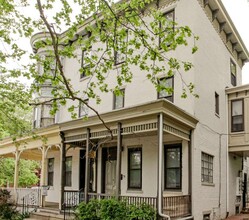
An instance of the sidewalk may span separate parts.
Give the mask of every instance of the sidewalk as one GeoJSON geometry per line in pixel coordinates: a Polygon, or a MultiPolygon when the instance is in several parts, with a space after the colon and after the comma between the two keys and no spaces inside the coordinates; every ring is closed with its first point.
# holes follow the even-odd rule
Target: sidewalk
{"type": "Polygon", "coordinates": [[[249,214],[241,214],[233,216],[227,218],[226,220],[249,220],[249,214]]]}

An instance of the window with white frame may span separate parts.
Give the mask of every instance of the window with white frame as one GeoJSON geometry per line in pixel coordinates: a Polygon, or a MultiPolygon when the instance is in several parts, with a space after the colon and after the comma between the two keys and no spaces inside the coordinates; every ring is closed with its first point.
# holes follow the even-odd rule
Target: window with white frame
{"type": "Polygon", "coordinates": [[[128,188],[131,189],[141,189],[142,187],[142,148],[140,147],[136,148],[129,148],[128,151],[128,188]]]}
{"type": "Polygon", "coordinates": [[[204,183],[213,183],[213,158],[215,158],[211,155],[207,154],[203,152],[201,154],[201,181],[204,183]]]}
{"type": "Polygon", "coordinates": [[[118,94],[117,96],[114,92],[113,96],[114,94],[114,97],[113,109],[119,109],[124,107],[125,91],[125,89],[121,89],[120,92],[119,96],[118,94]]]}
{"type": "Polygon", "coordinates": [[[48,161],[48,172],[47,185],[49,186],[53,186],[54,182],[53,179],[54,181],[54,158],[49,158],[48,161]]]}
{"type": "Polygon", "coordinates": [[[88,106],[85,104],[86,103],[88,104],[89,103],[89,99],[85,99],[84,102],[85,102],[85,103],[82,102],[79,103],[79,117],[81,117],[88,116],[89,110],[88,106]]]}
{"type": "Polygon", "coordinates": [[[166,77],[159,79],[159,84],[160,90],[158,94],[158,98],[164,98],[172,102],[173,102],[174,88],[174,77],[172,76],[170,77],[166,77]]]}
{"type": "Polygon", "coordinates": [[[72,186],[72,156],[68,156],[70,157],[66,157],[65,160],[65,186],[70,186],[68,187],[72,186]]]}
{"type": "Polygon", "coordinates": [[[231,131],[233,132],[237,132],[244,131],[244,104],[243,99],[238,99],[240,100],[232,100],[231,103],[231,131]]]}

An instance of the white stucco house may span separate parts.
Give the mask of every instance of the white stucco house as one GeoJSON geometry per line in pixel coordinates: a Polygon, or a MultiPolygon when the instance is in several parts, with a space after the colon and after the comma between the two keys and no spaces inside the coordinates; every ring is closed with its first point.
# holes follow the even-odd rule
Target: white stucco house
{"type": "MultiPolygon", "coordinates": [[[[18,146],[9,139],[0,140],[0,155],[5,157],[16,156],[16,168],[14,189],[18,192],[18,162],[20,158],[40,160],[42,168],[40,186],[48,186],[47,194],[43,196],[43,206],[52,206],[62,210],[64,205],[75,205],[84,200],[114,196],[126,199],[130,202],[146,202],[154,206],[162,216],[184,219],[223,219],[227,216],[240,212],[243,207],[243,194],[242,183],[247,176],[243,166],[249,151],[249,122],[248,118],[249,100],[249,85],[242,85],[241,69],[249,59],[249,54],[229,16],[220,0],[160,0],[162,13],[170,13],[179,25],[188,25],[199,38],[197,53],[192,54],[182,47],[170,53],[180,59],[192,62],[194,66],[190,73],[181,75],[185,81],[194,83],[199,99],[190,95],[185,99],[181,98],[182,78],[177,74],[165,80],[174,88],[173,93],[158,93],[150,82],[135,67],[133,81],[123,87],[123,96],[116,97],[113,93],[100,94],[102,101],[100,105],[95,104],[94,100],[88,99],[89,104],[96,108],[105,122],[111,129],[114,136],[112,140],[108,137],[108,132],[96,115],[84,106],[80,106],[78,110],[79,118],[72,120],[66,106],[61,108],[55,117],[49,115],[49,105],[38,106],[35,110],[34,127],[37,134],[47,141],[27,137],[17,140],[18,146]],[[89,115],[87,120],[82,119],[85,114],[89,115]]],[[[63,59],[64,72],[69,75],[75,88],[79,90],[86,88],[89,78],[79,74],[80,64],[77,59],[63,59]]],[[[44,84],[40,97],[50,96],[50,85],[44,84]]],[[[31,40],[32,48],[36,41],[44,37],[44,33],[37,33],[31,40]]],[[[157,80],[165,78],[163,72],[157,80]]],[[[109,78],[108,83],[112,85],[113,81],[109,78]]],[[[35,51],[42,55],[44,51],[35,51]]],[[[76,53],[81,54],[80,48],[76,53]]]]}

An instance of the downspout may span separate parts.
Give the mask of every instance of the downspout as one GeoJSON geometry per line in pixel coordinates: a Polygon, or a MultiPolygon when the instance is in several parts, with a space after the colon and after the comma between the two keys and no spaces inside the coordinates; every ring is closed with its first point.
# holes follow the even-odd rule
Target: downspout
{"type": "MultiPolygon", "coordinates": [[[[226,148],[227,146],[226,153],[226,219],[229,215],[229,145],[228,147],[229,143],[229,136],[228,134],[226,137],[226,148]]],[[[228,94],[225,95],[226,110],[227,126],[226,124],[227,130],[226,134],[227,133],[229,134],[229,125],[228,120],[229,122],[229,107],[228,94]]]]}
{"type": "Polygon", "coordinates": [[[60,202],[59,206],[60,204],[60,209],[66,211],[64,210],[65,206],[64,196],[65,190],[65,163],[66,151],[65,136],[63,132],[60,132],[61,142],[61,178],[60,176],[61,180],[61,195],[60,202]]]}
{"type": "Polygon", "coordinates": [[[163,113],[160,113],[159,118],[158,134],[159,138],[159,145],[158,162],[159,160],[158,167],[158,213],[160,217],[166,218],[169,220],[171,219],[169,215],[163,214],[162,207],[162,196],[163,192],[162,185],[162,175],[163,169],[162,171],[163,149],[163,113]]]}
{"type": "Polygon", "coordinates": [[[118,126],[117,131],[118,129],[117,138],[117,157],[116,174],[116,199],[119,199],[119,197],[121,193],[121,162],[122,146],[122,133],[121,135],[122,129],[122,124],[120,123],[118,123],[118,126]]]}
{"type": "Polygon", "coordinates": [[[89,164],[90,162],[89,157],[90,141],[90,130],[91,129],[87,128],[87,132],[86,147],[86,152],[85,159],[86,157],[85,166],[85,186],[84,193],[85,201],[87,204],[88,200],[89,186],[89,170],[90,164],[89,164]]]}
{"type": "MultiPolygon", "coordinates": [[[[163,113],[160,113],[159,118],[158,134],[159,138],[159,148],[158,161],[159,159],[158,168],[158,172],[159,170],[158,177],[158,214],[160,217],[167,218],[168,220],[172,220],[170,216],[163,213],[162,208],[163,189],[163,183],[162,185],[163,177],[162,179],[163,173],[163,168],[162,170],[163,164],[163,113]]],[[[184,220],[193,219],[193,216],[187,216],[189,217],[179,218],[176,220],[184,220]]]]}

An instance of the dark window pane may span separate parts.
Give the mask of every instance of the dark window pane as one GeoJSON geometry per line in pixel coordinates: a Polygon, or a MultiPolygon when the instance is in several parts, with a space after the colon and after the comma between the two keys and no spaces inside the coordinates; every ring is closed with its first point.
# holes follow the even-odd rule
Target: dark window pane
{"type": "Polygon", "coordinates": [[[65,186],[71,186],[72,172],[72,157],[70,156],[71,157],[66,157],[65,166],[65,186]]]}
{"type": "Polygon", "coordinates": [[[48,161],[48,176],[47,183],[49,186],[53,186],[54,169],[54,158],[49,158],[48,161]]]}
{"type": "Polygon", "coordinates": [[[231,77],[231,84],[234,86],[236,86],[237,82],[236,84],[236,76],[237,74],[236,65],[231,59],[230,63],[230,67],[231,77]]]}
{"type": "Polygon", "coordinates": [[[174,147],[165,147],[165,188],[168,189],[180,189],[181,187],[181,158],[181,147],[182,146],[178,145],[174,147]]]}
{"type": "Polygon", "coordinates": [[[125,91],[124,89],[120,91],[123,93],[119,95],[118,96],[114,94],[114,109],[119,109],[124,107],[124,101],[125,91]]]}
{"type": "Polygon", "coordinates": [[[232,108],[231,111],[231,122],[232,120],[231,128],[232,132],[235,132],[244,131],[244,115],[243,106],[244,108],[243,100],[233,100],[231,103],[232,108]]]}
{"type": "Polygon", "coordinates": [[[168,169],[167,172],[167,177],[166,184],[167,182],[166,188],[180,188],[180,170],[179,168],[176,168],[172,169],[168,169]]]}
{"type": "Polygon", "coordinates": [[[202,162],[201,165],[202,163],[201,172],[201,180],[202,182],[213,183],[213,156],[207,154],[202,152],[201,157],[202,162]]]}
{"type": "Polygon", "coordinates": [[[142,187],[142,152],[141,148],[132,148],[128,150],[128,188],[132,188],[141,189],[142,187]]]}
{"type": "Polygon", "coordinates": [[[173,84],[173,77],[168,77],[170,78],[163,78],[159,80],[159,82],[161,90],[158,94],[158,98],[165,98],[170,101],[173,102],[173,89],[174,91],[173,84]]]}
{"type": "Polygon", "coordinates": [[[141,170],[130,170],[130,188],[140,188],[141,186],[141,180],[140,182],[141,178],[141,170]]]}

